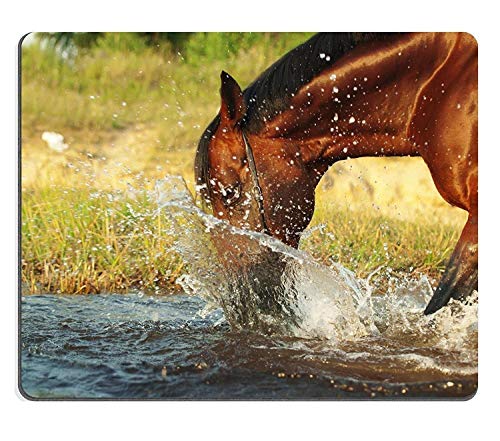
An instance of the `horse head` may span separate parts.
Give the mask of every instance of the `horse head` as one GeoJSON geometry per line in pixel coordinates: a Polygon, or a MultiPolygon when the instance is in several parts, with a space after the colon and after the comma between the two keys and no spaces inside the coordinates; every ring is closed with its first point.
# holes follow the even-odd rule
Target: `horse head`
{"type": "Polygon", "coordinates": [[[290,246],[298,247],[301,232],[306,228],[312,217],[314,210],[314,191],[317,181],[304,164],[298,145],[289,145],[279,134],[257,133],[246,130],[247,114],[247,102],[239,85],[228,73],[221,72],[221,111],[205,131],[199,143],[195,166],[197,186],[205,202],[210,205],[216,217],[227,220],[233,225],[240,228],[263,232],[279,239],[290,246]]]}

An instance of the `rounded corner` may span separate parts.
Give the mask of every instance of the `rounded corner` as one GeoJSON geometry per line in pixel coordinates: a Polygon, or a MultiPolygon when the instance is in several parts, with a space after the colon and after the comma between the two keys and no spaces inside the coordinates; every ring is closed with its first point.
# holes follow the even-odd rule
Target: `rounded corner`
{"type": "Polygon", "coordinates": [[[470,32],[465,31],[465,32],[461,33],[469,39],[472,40],[473,44],[478,48],[478,40],[475,35],[474,35],[470,32]]]}
{"type": "Polygon", "coordinates": [[[476,384],[475,388],[470,394],[463,397],[463,401],[469,401],[473,399],[477,395],[478,391],[478,384],[476,384]]]}
{"type": "Polygon", "coordinates": [[[19,398],[21,399],[22,398],[28,401],[36,401],[40,400],[38,398],[27,393],[26,390],[24,390],[21,380],[20,379],[17,385],[17,391],[20,396],[19,398]]]}
{"type": "Polygon", "coordinates": [[[22,49],[22,45],[25,40],[29,35],[33,34],[33,32],[28,32],[21,36],[21,38],[19,40],[18,45],[18,49],[20,50],[22,49]]]}

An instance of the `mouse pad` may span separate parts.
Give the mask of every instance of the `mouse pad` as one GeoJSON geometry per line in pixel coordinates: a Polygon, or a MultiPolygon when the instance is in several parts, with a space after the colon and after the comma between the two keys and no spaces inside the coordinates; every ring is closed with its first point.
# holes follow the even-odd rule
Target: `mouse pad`
{"type": "Polygon", "coordinates": [[[74,33],[29,33],[19,43],[20,137],[20,183],[19,390],[29,400],[119,399],[214,400],[347,400],[469,399],[477,390],[478,227],[477,42],[469,33],[74,33]]]}

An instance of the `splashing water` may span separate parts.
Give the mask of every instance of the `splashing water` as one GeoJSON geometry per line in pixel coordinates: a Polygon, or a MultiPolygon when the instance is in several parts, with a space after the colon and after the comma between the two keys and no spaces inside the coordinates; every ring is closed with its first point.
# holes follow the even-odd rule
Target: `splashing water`
{"type": "Polygon", "coordinates": [[[365,376],[366,372],[378,372],[382,378],[394,378],[412,381],[473,375],[477,374],[477,292],[467,304],[454,301],[432,316],[424,316],[423,311],[432,294],[432,288],[424,276],[418,281],[401,282],[395,291],[382,296],[373,294],[368,280],[358,280],[353,273],[337,264],[327,267],[315,262],[306,252],[288,247],[281,242],[264,234],[238,229],[205,213],[196,206],[182,178],[169,177],[157,182],[156,190],[159,209],[172,220],[172,230],[166,232],[177,238],[174,247],[189,267],[188,273],[177,280],[186,293],[202,297],[209,302],[202,314],[208,314],[215,309],[221,308],[228,323],[236,330],[249,330],[268,335],[296,338],[305,358],[313,357],[316,363],[332,363],[332,353],[337,362],[337,368],[347,368],[350,375],[365,376]]]}

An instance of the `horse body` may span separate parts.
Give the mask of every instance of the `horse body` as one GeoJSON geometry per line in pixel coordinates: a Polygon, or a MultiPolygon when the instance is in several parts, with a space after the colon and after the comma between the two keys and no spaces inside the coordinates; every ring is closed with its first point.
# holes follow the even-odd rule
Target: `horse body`
{"type": "Polygon", "coordinates": [[[365,156],[421,156],[428,166],[438,191],[446,201],[469,212],[469,217],[449,264],[426,313],[434,312],[448,302],[451,297],[464,298],[477,287],[477,44],[469,34],[421,33],[362,38],[348,36],[354,43],[332,61],[333,42],[321,40],[335,39],[335,35],[318,35],[303,45],[304,67],[297,60],[300,47],[276,63],[243,93],[231,76],[223,73],[221,90],[222,102],[218,118],[205,135],[205,143],[201,143],[197,155],[197,184],[206,185],[206,194],[216,215],[244,228],[266,231],[289,245],[297,247],[302,232],[310,222],[314,211],[314,190],[324,173],[335,161],[365,156]],[[278,94],[264,93],[266,85],[276,87],[279,69],[288,69],[296,76],[309,69],[309,77],[298,82],[284,78],[278,94]],[[205,174],[200,173],[201,147],[207,150],[205,174]],[[251,147],[255,172],[250,171],[246,143],[251,147]],[[260,195],[252,197],[256,181],[260,195]],[[306,68],[307,61],[315,64],[306,68]]]}

